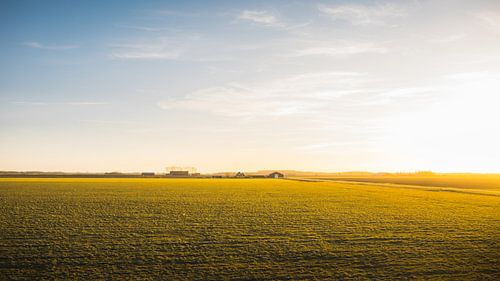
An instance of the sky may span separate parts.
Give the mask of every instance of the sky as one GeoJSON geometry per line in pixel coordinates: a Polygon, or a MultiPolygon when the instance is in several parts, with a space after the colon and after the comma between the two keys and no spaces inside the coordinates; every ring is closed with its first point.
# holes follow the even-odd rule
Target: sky
{"type": "Polygon", "coordinates": [[[2,1],[0,5],[0,170],[90,172],[164,171],[168,166],[195,166],[202,172],[289,169],[313,171],[374,171],[407,172],[425,170],[444,172],[500,172],[500,1],[164,1],[2,1]]]}

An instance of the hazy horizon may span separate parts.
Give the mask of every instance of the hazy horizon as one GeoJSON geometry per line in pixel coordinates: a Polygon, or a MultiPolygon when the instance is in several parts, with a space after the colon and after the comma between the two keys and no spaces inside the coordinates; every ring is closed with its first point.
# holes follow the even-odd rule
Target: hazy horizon
{"type": "MultiPolygon", "coordinates": [[[[213,174],[234,173],[241,172],[250,174],[269,173],[274,171],[286,173],[309,174],[365,174],[380,175],[384,174],[391,175],[467,175],[500,175],[500,172],[471,172],[465,171],[445,172],[425,170],[407,171],[381,171],[359,170],[304,170],[282,169],[268,169],[246,170],[228,170],[206,171],[198,170],[197,168],[189,173],[213,174]]],[[[146,172],[152,172],[157,175],[168,174],[170,170],[163,169],[124,171],[110,169],[110,170],[101,171],[93,170],[82,171],[60,170],[0,170],[0,173],[40,173],[49,174],[53,173],[76,174],[106,174],[110,173],[131,174],[140,174],[146,172]]],[[[178,169],[174,171],[184,171],[187,169],[178,169]]]]}
{"type": "Polygon", "coordinates": [[[500,173],[500,95],[500,1],[415,1],[184,1],[180,2],[142,1],[71,2],[57,1],[3,1],[0,5],[0,170],[84,172],[121,172],[163,171],[166,166],[195,166],[200,172],[270,170],[408,172],[418,171],[500,173]]]}

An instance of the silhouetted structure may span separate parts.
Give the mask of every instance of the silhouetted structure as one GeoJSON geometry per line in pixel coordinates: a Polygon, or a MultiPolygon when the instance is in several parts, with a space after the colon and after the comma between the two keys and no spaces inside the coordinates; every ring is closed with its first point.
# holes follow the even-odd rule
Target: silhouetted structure
{"type": "Polygon", "coordinates": [[[141,175],[144,176],[153,176],[156,174],[153,172],[142,172],[141,175]]]}
{"type": "Polygon", "coordinates": [[[168,175],[168,176],[175,177],[189,177],[189,171],[170,171],[168,175]]]}
{"type": "Polygon", "coordinates": [[[274,172],[270,174],[267,176],[270,178],[284,178],[284,174],[283,174],[279,172],[274,172]]]}
{"type": "Polygon", "coordinates": [[[248,177],[252,178],[265,178],[268,176],[262,175],[252,175],[248,177]]]}
{"type": "Polygon", "coordinates": [[[238,172],[234,175],[236,176],[234,177],[241,178],[245,177],[245,174],[242,172],[238,172]]]}

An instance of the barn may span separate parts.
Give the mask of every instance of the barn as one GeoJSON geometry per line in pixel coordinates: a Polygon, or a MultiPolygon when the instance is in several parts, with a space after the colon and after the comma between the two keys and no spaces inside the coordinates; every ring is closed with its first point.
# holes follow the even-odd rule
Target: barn
{"type": "Polygon", "coordinates": [[[270,174],[269,173],[268,178],[284,178],[284,174],[283,174],[279,172],[274,172],[270,174]]]}
{"type": "Polygon", "coordinates": [[[189,171],[170,171],[170,174],[169,172],[168,176],[173,177],[189,177],[189,171]]]}
{"type": "Polygon", "coordinates": [[[239,178],[238,177],[240,178],[245,177],[246,177],[244,173],[242,172],[237,172],[235,175],[235,177],[239,178]]]}

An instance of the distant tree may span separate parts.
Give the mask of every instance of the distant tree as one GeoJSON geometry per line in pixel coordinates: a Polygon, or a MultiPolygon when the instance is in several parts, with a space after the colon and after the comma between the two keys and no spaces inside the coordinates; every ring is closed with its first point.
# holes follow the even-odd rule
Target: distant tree
{"type": "Polygon", "coordinates": [[[418,171],[414,173],[417,175],[434,175],[435,173],[431,171],[418,171]]]}
{"type": "Polygon", "coordinates": [[[187,166],[188,167],[174,166],[168,166],[170,167],[166,167],[166,172],[169,173],[171,171],[188,171],[189,173],[193,173],[197,172],[197,169],[195,167],[191,167],[187,166]]]}

